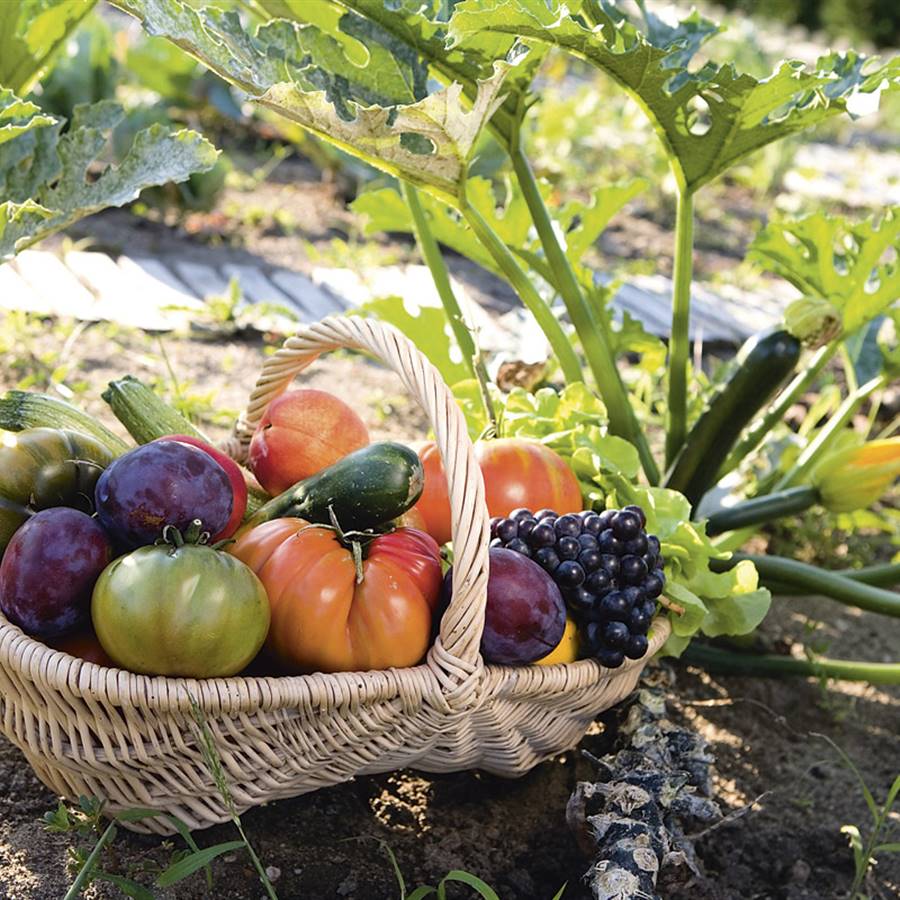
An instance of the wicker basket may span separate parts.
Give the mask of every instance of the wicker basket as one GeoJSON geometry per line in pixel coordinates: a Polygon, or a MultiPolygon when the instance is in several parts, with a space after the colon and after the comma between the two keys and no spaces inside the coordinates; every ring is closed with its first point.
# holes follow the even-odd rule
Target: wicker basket
{"type": "MultiPolygon", "coordinates": [[[[368,351],[391,367],[430,417],[450,484],[455,560],[454,597],[440,625],[440,634],[422,664],[412,668],[289,677],[240,677],[200,680],[142,676],[80,660],[36,642],[0,616],[0,704],[3,733],[21,749],[44,784],[64,796],[95,795],[107,799],[111,811],[138,805],[176,814],[194,830],[227,820],[229,815],[204,762],[191,709],[192,698],[204,711],[238,810],[366,775],[409,766],[436,773],[478,768],[504,776],[520,775],[542,760],[577,743],[596,714],[620,701],[633,689],[646,660],[628,661],[620,669],[606,670],[590,659],[557,666],[485,666],[480,656],[488,557],[488,521],[482,480],[462,414],[435,369],[404,336],[375,320],[335,317],[304,327],[267,361],[228,449],[239,460],[243,459],[252,431],[270,402],[322,352],[346,347],[368,351]]],[[[660,647],[669,631],[663,618],[654,622],[648,656],[660,647]]],[[[160,817],[133,824],[136,830],[171,833],[169,821],[160,817]]]]}

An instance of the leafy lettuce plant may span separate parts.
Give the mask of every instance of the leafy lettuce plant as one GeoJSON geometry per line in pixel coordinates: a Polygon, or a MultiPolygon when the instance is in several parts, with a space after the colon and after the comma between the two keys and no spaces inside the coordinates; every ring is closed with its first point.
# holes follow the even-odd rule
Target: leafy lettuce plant
{"type": "MultiPolygon", "coordinates": [[[[673,600],[680,608],[670,649],[679,651],[698,628],[711,635],[752,630],[769,604],[752,562],[727,558],[746,536],[747,508],[739,525],[719,519],[714,541],[685,498],[665,486],[667,473],[692,442],[691,422],[714,398],[702,373],[692,373],[688,350],[695,194],[758,149],[854,109],[859,98],[898,88],[900,59],[881,62],[852,52],[826,55],[811,66],[787,60],[762,80],[709,58],[708,45],[720,28],[696,12],[672,24],[639,3],[637,20],[612,0],[424,0],[243,0],[239,11],[172,0],[113,0],[154,35],[165,36],[259,103],[398,180],[399,190],[384,186],[356,201],[372,228],[412,232],[443,303],[446,320],[417,321],[396,302],[381,302],[376,312],[410,333],[452,382],[467,374],[456,390],[475,437],[484,429],[541,439],[569,457],[594,505],[630,501],[646,505],[668,553],[673,600]],[[662,143],[677,190],[671,329],[667,351],[632,317],[613,321],[609,280],[586,265],[585,256],[610,217],[646,183],[591,186],[588,202],[557,204],[552,191],[536,177],[526,145],[528,111],[541,99],[534,77],[550,51],[569,54],[592,66],[634,99],[662,143]],[[565,389],[502,395],[491,385],[484,359],[449,281],[441,244],[472,259],[509,283],[545,334],[565,389]],[[479,146],[502,150],[507,162],[493,182],[474,174],[471,164],[479,146]],[[665,354],[664,400],[647,380],[665,354]],[[664,453],[655,452],[656,437],[642,423],[665,420],[664,453]],[[619,364],[636,350],[643,357],[641,378],[619,364]],[[463,366],[447,348],[446,329],[452,331],[463,366]]],[[[897,304],[895,288],[897,238],[892,211],[874,223],[837,222],[818,215],[799,223],[774,222],[759,236],[752,250],[756,260],[799,287],[808,306],[794,309],[790,322],[809,344],[787,385],[738,436],[718,474],[744,473],[795,398],[815,382],[830,357],[840,355],[848,375],[848,396],[814,432],[796,437],[792,462],[754,482],[765,496],[746,499],[768,508],[768,518],[802,509],[796,492],[785,506],[782,493],[809,487],[819,462],[842,440],[857,409],[886,385],[892,351],[873,350],[876,334],[897,304]]],[[[803,495],[807,506],[821,499],[812,489],[803,495]]],[[[843,583],[832,592],[847,599],[843,583]]]]}

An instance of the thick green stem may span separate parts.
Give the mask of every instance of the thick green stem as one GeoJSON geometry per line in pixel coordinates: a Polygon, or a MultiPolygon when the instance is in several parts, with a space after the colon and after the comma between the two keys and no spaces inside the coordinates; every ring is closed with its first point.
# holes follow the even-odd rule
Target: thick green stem
{"type": "Polygon", "coordinates": [[[819,492],[815,487],[801,486],[747,500],[727,509],[712,514],[707,521],[707,534],[711,536],[752,525],[756,525],[804,511],[820,501],[819,492]]]}
{"type": "Polygon", "coordinates": [[[717,476],[717,481],[734,469],[751,453],[760,445],[775,425],[782,422],[787,412],[797,399],[805,393],[834,354],[838,345],[836,341],[820,348],[814,353],[803,370],[797,374],[773,402],[763,416],[751,424],[741,439],[728,455],[717,476]]]}
{"type": "Polygon", "coordinates": [[[818,657],[813,660],[806,660],[783,656],[739,653],[694,641],[684,652],[680,658],[684,662],[715,672],[752,676],[777,677],[788,675],[803,677],[824,677],[868,682],[873,684],[900,685],[900,664],[840,660],[818,657]]]}
{"type": "Polygon", "coordinates": [[[819,461],[822,454],[828,450],[830,443],[840,431],[844,429],[866,398],[885,383],[885,375],[880,375],[861,386],[847,397],[828,422],[802,452],[793,467],[775,486],[776,491],[802,482],[819,461]]]}
{"type": "Polygon", "coordinates": [[[510,153],[514,170],[550,267],[555,277],[554,282],[563,300],[609,415],[609,426],[612,433],[631,442],[637,449],[648,481],[654,485],[658,484],[659,472],[625,390],[605,328],[605,324],[593,316],[580,288],[574,271],[558,239],[531,166],[521,147],[517,145],[510,153]]]}
{"type": "Polygon", "coordinates": [[[426,215],[419,198],[417,189],[405,181],[401,181],[403,196],[412,216],[415,236],[421,254],[430,272],[458,345],[471,374],[478,382],[487,419],[496,432],[496,415],[488,388],[489,378],[481,353],[466,322],[450,282],[448,271],[438,245],[432,234],[426,215]]]}
{"type": "Polygon", "coordinates": [[[76,900],[82,896],[83,891],[91,882],[92,873],[95,869],[104,848],[116,834],[116,823],[114,819],[104,830],[66,894],[64,900],[76,900]]]}
{"type": "Polygon", "coordinates": [[[841,576],[867,584],[882,587],[891,587],[900,584],[900,563],[891,563],[868,566],[858,569],[845,569],[838,571],[841,576]]]}
{"type": "Polygon", "coordinates": [[[584,380],[580,362],[560,323],[521,268],[508,248],[478,211],[468,204],[462,203],[460,210],[467,223],[515,290],[526,307],[533,315],[546,337],[559,362],[566,382],[576,382],[584,380]]]}
{"type": "Polygon", "coordinates": [[[741,554],[735,553],[729,560],[710,560],[710,568],[716,571],[728,571],[744,559],[754,563],[763,583],[770,579],[779,584],[800,588],[805,594],[826,596],[839,602],[873,612],[894,617],[900,617],[900,594],[862,582],[833,571],[826,570],[794,560],[774,556],[741,554]]]}
{"type": "Polygon", "coordinates": [[[668,423],[666,439],[666,467],[671,466],[685,442],[687,430],[687,391],[689,356],[689,326],[693,257],[693,195],[687,187],[680,185],[677,203],[675,233],[675,253],[673,275],[672,321],[670,338],[668,374],[669,382],[668,405],[668,423]]]}

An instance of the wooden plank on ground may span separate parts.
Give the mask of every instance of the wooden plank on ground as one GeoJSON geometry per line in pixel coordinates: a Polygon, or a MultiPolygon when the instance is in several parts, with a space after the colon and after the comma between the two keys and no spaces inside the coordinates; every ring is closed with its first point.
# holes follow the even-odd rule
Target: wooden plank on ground
{"type": "Polygon", "coordinates": [[[304,310],[311,320],[318,320],[344,311],[344,307],[334,296],[324,291],[306,276],[294,271],[282,269],[271,272],[271,280],[290,297],[300,309],[304,310]]]}
{"type": "Polygon", "coordinates": [[[149,257],[136,257],[120,256],[117,261],[118,266],[134,277],[140,278],[142,282],[156,291],[167,294],[170,299],[177,297],[179,302],[189,306],[193,302],[201,305],[199,296],[191,291],[187,285],[160,259],[149,257]]]}
{"type": "Polygon", "coordinates": [[[244,298],[251,303],[262,303],[280,305],[295,308],[294,300],[281,290],[257,267],[249,265],[229,263],[222,267],[223,271],[228,278],[237,278],[244,298]]]}
{"type": "Polygon", "coordinates": [[[45,251],[25,250],[15,258],[14,265],[17,271],[55,315],[71,317],[89,321],[95,321],[102,317],[97,312],[98,303],[95,297],[63,263],[55,254],[45,251]]]}
{"type": "Polygon", "coordinates": [[[185,260],[174,260],[172,264],[175,271],[182,281],[199,297],[220,296],[228,294],[229,286],[229,280],[217,269],[212,266],[185,260]]]}
{"type": "Polygon", "coordinates": [[[66,265],[98,295],[98,313],[102,318],[124,325],[151,331],[168,331],[185,324],[185,312],[175,310],[169,311],[161,309],[158,296],[128,270],[120,268],[113,259],[104,253],[72,251],[65,255],[66,265]]]}
{"type": "Polygon", "coordinates": [[[0,265],[0,308],[11,310],[33,313],[40,315],[54,315],[53,303],[35,292],[28,283],[22,278],[11,264],[0,265]]]}

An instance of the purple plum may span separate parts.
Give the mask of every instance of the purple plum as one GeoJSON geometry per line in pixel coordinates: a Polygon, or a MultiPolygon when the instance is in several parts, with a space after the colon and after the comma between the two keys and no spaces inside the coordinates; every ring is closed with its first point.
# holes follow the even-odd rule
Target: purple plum
{"type": "Polygon", "coordinates": [[[85,513],[69,508],[58,507],[40,511],[27,520],[13,535],[0,564],[0,608],[8,619],[29,634],[41,638],[54,638],[76,630],[88,620],[93,586],[112,557],[111,544],[101,525],[85,513]]]}

